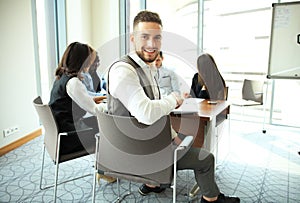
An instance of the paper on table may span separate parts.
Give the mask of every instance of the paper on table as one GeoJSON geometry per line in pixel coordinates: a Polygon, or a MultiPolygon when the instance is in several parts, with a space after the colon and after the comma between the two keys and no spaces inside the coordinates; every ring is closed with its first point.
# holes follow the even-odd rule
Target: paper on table
{"type": "Polygon", "coordinates": [[[186,98],[185,100],[184,98],[183,104],[178,108],[173,110],[172,112],[176,114],[191,113],[197,113],[199,110],[199,103],[203,101],[205,99],[195,98],[186,98]]]}

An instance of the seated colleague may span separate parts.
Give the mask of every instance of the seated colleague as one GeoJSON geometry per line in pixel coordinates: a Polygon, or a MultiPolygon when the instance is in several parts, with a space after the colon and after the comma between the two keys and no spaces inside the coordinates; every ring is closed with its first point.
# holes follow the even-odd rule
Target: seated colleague
{"type": "MultiPolygon", "coordinates": [[[[106,104],[101,103],[97,105],[89,95],[86,88],[82,82],[82,73],[83,69],[88,69],[95,60],[96,56],[96,51],[87,45],[77,42],[73,42],[67,47],[59,64],[56,70],[56,78],[51,91],[49,105],[57,122],[59,132],[76,131],[89,127],[93,129],[93,132],[86,136],[84,139],[94,141],[96,142],[95,138],[95,134],[99,132],[96,114],[97,111],[102,111],[106,110],[106,104]],[[87,112],[95,116],[88,117],[84,117],[87,112]]],[[[80,140],[78,136],[62,136],[62,142],[68,142],[68,144],[61,149],[61,153],[67,153],[84,148],[83,144],[84,140],[80,140]]],[[[116,179],[106,176],[100,176],[109,182],[114,182],[116,179]]]]}
{"type": "MultiPolygon", "coordinates": [[[[82,73],[83,69],[88,69],[94,61],[96,57],[96,53],[90,46],[78,42],[74,42],[67,47],[56,71],[56,79],[53,85],[51,92],[49,105],[51,108],[58,125],[59,132],[74,131],[89,127],[94,128],[93,132],[88,139],[94,138],[95,134],[99,132],[96,116],[85,118],[84,117],[87,112],[95,116],[97,110],[102,111],[106,110],[104,104],[96,104],[93,99],[89,95],[85,87],[82,82],[82,73]]],[[[62,152],[68,152],[81,146],[81,144],[75,137],[74,139],[68,138],[70,143],[67,147],[62,149],[62,152]]]]}
{"type": "MultiPolygon", "coordinates": [[[[147,125],[153,124],[163,116],[168,114],[177,106],[182,105],[182,98],[178,97],[176,92],[160,98],[159,89],[152,73],[151,67],[158,55],[161,47],[162,29],[162,23],[158,14],[148,11],[142,11],[134,18],[133,27],[133,33],[129,36],[135,50],[135,53],[126,56],[111,66],[108,73],[108,111],[110,114],[124,116],[133,116],[140,122],[147,125]]],[[[239,198],[224,196],[220,191],[215,181],[215,166],[213,154],[204,149],[194,148],[190,148],[178,161],[177,170],[193,169],[197,183],[200,188],[203,195],[201,199],[201,203],[208,202],[240,202],[239,198]]],[[[139,189],[140,194],[145,195],[151,192],[158,193],[164,191],[164,188],[156,187],[144,183],[139,189]]],[[[178,145],[181,141],[179,137],[184,137],[184,135],[174,136],[174,142],[178,145]]]]}
{"type": "Polygon", "coordinates": [[[198,98],[209,99],[209,96],[203,81],[199,74],[197,73],[195,73],[192,80],[191,90],[190,93],[191,97],[198,98]]]}
{"type": "Polygon", "coordinates": [[[226,95],[225,90],[226,92],[226,86],[225,81],[221,75],[213,58],[210,54],[205,53],[198,57],[197,66],[199,72],[195,74],[192,80],[191,90],[190,95],[193,97],[208,99],[222,100],[226,99],[226,95]]]}
{"type": "Polygon", "coordinates": [[[160,51],[155,61],[155,65],[157,69],[157,73],[156,76],[160,91],[161,95],[168,95],[173,92],[178,92],[176,93],[180,94],[180,91],[178,79],[175,73],[171,70],[165,67],[162,63],[164,58],[163,55],[162,51],[160,51]]]}
{"type": "Polygon", "coordinates": [[[83,79],[82,81],[85,85],[88,91],[89,95],[94,96],[102,96],[105,94],[101,93],[101,84],[102,86],[101,80],[97,72],[97,69],[99,65],[100,60],[98,55],[97,53],[95,61],[93,63],[90,67],[84,68],[83,73],[82,72],[83,79]]]}

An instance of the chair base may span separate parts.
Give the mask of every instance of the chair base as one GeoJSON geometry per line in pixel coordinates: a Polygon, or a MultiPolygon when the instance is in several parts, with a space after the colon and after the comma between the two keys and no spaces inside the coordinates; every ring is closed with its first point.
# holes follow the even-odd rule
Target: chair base
{"type": "MultiPolygon", "coordinates": [[[[79,179],[89,176],[93,175],[91,174],[85,174],[85,175],[71,179],[58,183],[57,186],[65,183],[73,181],[79,179]]],[[[40,188],[42,190],[43,190],[51,188],[55,186],[55,184],[51,185],[49,185],[42,187],[42,182],[40,188]]]]}
{"type": "Polygon", "coordinates": [[[117,199],[112,202],[117,203],[119,203],[123,201],[121,200],[125,200],[126,197],[133,194],[131,193],[133,192],[129,192],[128,190],[127,194],[125,194],[119,197],[117,197],[117,199]]]}

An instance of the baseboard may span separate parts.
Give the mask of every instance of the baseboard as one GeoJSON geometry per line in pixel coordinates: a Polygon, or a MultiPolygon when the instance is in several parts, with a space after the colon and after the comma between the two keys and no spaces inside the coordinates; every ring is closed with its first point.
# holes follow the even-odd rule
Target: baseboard
{"type": "Polygon", "coordinates": [[[23,137],[8,145],[2,148],[0,148],[0,156],[1,156],[19,147],[24,144],[41,135],[42,135],[42,128],[40,128],[36,130],[23,137]]]}

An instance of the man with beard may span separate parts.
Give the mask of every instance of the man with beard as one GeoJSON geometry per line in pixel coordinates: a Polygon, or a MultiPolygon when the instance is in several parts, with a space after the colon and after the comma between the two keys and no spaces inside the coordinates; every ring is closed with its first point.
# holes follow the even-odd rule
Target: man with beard
{"type": "MultiPolygon", "coordinates": [[[[167,115],[174,109],[182,104],[183,100],[181,96],[174,92],[164,97],[161,97],[158,86],[155,79],[155,69],[154,62],[160,52],[162,39],[162,23],[159,14],[147,11],[140,11],[134,19],[133,26],[133,32],[130,37],[130,39],[134,46],[135,52],[122,58],[111,66],[108,73],[108,113],[121,116],[133,116],[140,122],[144,124],[150,125],[159,120],[162,116],[167,115]]],[[[204,149],[195,148],[191,147],[178,161],[177,170],[190,169],[194,170],[196,181],[201,190],[202,194],[201,202],[240,202],[239,198],[224,196],[220,191],[215,181],[215,170],[214,155],[204,149]]],[[[166,189],[155,186],[144,184],[139,188],[140,195],[146,195],[151,192],[160,193],[166,189]]],[[[174,130],[172,134],[173,139],[173,143],[178,145],[185,136],[181,134],[176,134],[174,130]]]]}

